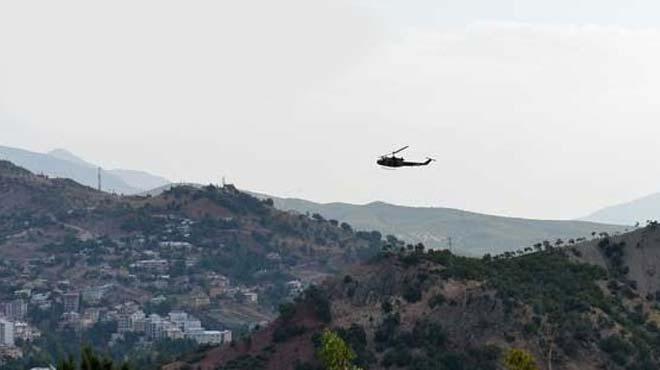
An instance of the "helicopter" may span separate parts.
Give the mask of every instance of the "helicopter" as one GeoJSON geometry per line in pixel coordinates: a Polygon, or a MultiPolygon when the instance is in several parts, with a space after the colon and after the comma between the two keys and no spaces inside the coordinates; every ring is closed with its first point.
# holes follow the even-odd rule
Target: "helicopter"
{"type": "Polygon", "coordinates": [[[427,160],[423,162],[412,162],[406,161],[401,157],[396,157],[395,155],[409,148],[409,146],[407,146],[388,154],[383,155],[376,162],[379,166],[394,168],[403,167],[426,166],[430,164],[434,159],[427,157],[427,160]]]}

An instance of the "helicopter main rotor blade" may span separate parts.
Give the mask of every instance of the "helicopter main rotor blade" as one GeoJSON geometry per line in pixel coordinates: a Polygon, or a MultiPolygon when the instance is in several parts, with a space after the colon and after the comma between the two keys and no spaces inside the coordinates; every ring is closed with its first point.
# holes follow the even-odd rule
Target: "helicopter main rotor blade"
{"type": "Polygon", "coordinates": [[[407,145],[402,148],[391,153],[384,154],[377,158],[383,158],[388,157],[392,155],[394,155],[407,149],[411,147],[407,145]]]}
{"type": "Polygon", "coordinates": [[[395,155],[396,154],[409,148],[409,146],[406,146],[402,148],[393,152],[380,156],[380,158],[391,156],[395,155]]]}
{"type": "Polygon", "coordinates": [[[406,146],[402,148],[396,151],[395,151],[392,153],[393,155],[405,150],[409,148],[409,146],[406,146]]]}

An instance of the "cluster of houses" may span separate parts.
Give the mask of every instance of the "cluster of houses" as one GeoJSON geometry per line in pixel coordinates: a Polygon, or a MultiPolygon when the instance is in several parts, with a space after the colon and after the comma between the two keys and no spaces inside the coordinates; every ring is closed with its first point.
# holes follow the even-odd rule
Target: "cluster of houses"
{"type": "MultiPolygon", "coordinates": [[[[29,325],[28,312],[43,315],[57,315],[48,322],[56,322],[56,330],[68,328],[80,332],[104,322],[117,322],[117,331],[111,340],[118,341],[128,333],[136,334],[149,342],[165,339],[190,339],[200,344],[222,344],[232,341],[232,332],[228,330],[209,330],[203,327],[200,321],[185,310],[203,316],[206,309],[227,303],[245,305],[269,304],[271,298],[268,283],[252,286],[238,284],[221,274],[199,266],[205,249],[194,244],[195,221],[171,215],[161,215],[162,220],[158,231],[150,235],[139,234],[117,239],[91,237],[71,246],[71,252],[52,251],[56,254],[22,260],[0,260],[0,271],[11,277],[11,286],[17,290],[0,297],[0,359],[19,356],[20,350],[15,343],[30,342],[42,334],[29,325]],[[176,308],[182,311],[173,311],[166,315],[146,314],[138,303],[120,303],[149,295],[152,307],[171,300],[177,301],[176,308]],[[67,276],[70,280],[54,281],[46,271],[64,263],[72,264],[79,273],[67,276]],[[118,254],[122,256],[121,261],[117,261],[118,254]]],[[[303,290],[304,284],[297,279],[286,283],[290,297],[295,297],[303,290]]],[[[272,262],[282,262],[282,256],[275,251],[265,257],[272,262]]],[[[217,241],[217,248],[225,247],[222,241],[217,241]]],[[[257,323],[245,322],[250,326],[257,323]]]]}
{"type": "Polygon", "coordinates": [[[144,335],[145,339],[152,341],[156,341],[164,339],[191,339],[200,344],[217,345],[231,342],[233,333],[229,330],[208,330],[203,327],[200,320],[184,311],[173,311],[164,317],[157,314],[146,315],[136,304],[132,303],[122,304],[118,318],[118,324],[117,333],[113,337],[114,340],[121,338],[126,333],[135,333],[144,335]]]}
{"type": "Polygon", "coordinates": [[[28,305],[26,300],[18,298],[7,302],[0,303],[0,359],[9,359],[22,357],[22,350],[15,345],[18,340],[26,342],[31,342],[41,336],[41,332],[37,329],[29,325],[26,320],[28,305]]]}

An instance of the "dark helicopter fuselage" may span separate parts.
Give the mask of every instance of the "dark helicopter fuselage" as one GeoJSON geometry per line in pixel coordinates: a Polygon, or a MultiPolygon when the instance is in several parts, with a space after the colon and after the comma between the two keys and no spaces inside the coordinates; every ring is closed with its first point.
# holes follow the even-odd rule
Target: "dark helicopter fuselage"
{"type": "Polygon", "coordinates": [[[428,159],[424,162],[409,162],[404,160],[403,158],[393,156],[391,157],[382,157],[377,160],[377,164],[382,166],[395,168],[399,167],[403,167],[424,166],[429,165],[432,161],[432,159],[428,159]]]}

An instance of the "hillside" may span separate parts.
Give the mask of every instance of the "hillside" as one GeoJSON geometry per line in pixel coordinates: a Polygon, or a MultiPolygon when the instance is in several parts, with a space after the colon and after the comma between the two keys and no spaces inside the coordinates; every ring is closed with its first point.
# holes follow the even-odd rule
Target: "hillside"
{"type": "Polygon", "coordinates": [[[637,223],[643,224],[648,220],[656,220],[660,219],[660,193],[656,193],[628,202],[604,208],[593,213],[583,218],[584,221],[599,222],[622,225],[634,225],[637,223]]]}
{"type": "MultiPolygon", "coordinates": [[[[358,230],[379,230],[385,235],[393,235],[400,239],[414,244],[422,243],[430,248],[445,249],[449,247],[449,238],[451,238],[453,252],[460,255],[479,256],[489,253],[501,253],[507,250],[524,248],[546,240],[553,241],[559,238],[566,240],[589,237],[593,232],[617,233],[626,230],[625,226],[579,221],[538,220],[488,215],[448,208],[428,207],[410,207],[378,202],[361,205],[337,202],[323,204],[295,198],[284,198],[247,191],[259,199],[273,199],[275,207],[281,210],[313,215],[318,214],[329,220],[336,220],[349,223],[358,230]]],[[[173,185],[166,185],[146,192],[141,195],[157,195],[168,189],[173,185]]],[[[196,187],[202,186],[197,184],[187,184],[196,187]]]]}
{"type": "MultiPolygon", "coordinates": [[[[230,186],[223,188],[210,186],[199,189],[185,186],[175,187],[155,197],[119,196],[100,192],[67,179],[53,179],[35,175],[6,161],[0,161],[0,219],[40,219],[49,226],[39,230],[29,222],[13,232],[29,232],[33,237],[25,238],[0,232],[0,240],[4,240],[2,250],[21,249],[22,253],[31,257],[40,254],[39,243],[55,244],[61,241],[61,233],[49,234],[49,227],[64,226],[75,231],[74,238],[83,235],[125,240],[136,237],[152,239],[156,242],[165,240],[184,241],[198,245],[224,245],[230,262],[232,253],[255,252],[253,263],[262,263],[268,253],[276,253],[286,270],[300,271],[303,266],[320,271],[332,271],[348,261],[357,261],[362,250],[380,248],[380,233],[355,233],[348,224],[340,224],[276,210],[268,200],[261,201],[230,186]],[[168,219],[190,219],[192,232],[182,234],[168,229],[168,219]]],[[[242,273],[247,276],[254,270],[248,269],[242,273]]],[[[240,270],[235,265],[231,269],[240,270]]]]}
{"type": "Polygon", "coordinates": [[[298,199],[281,198],[265,196],[273,199],[277,208],[284,210],[291,210],[302,213],[318,213],[326,218],[344,221],[361,230],[378,230],[386,234],[392,234],[401,239],[415,243],[421,242],[432,248],[448,248],[448,238],[452,239],[453,252],[464,255],[480,256],[486,253],[500,253],[506,250],[529,246],[544,240],[566,239],[586,237],[595,231],[612,233],[618,231],[623,231],[624,227],[580,221],[564,221],[536,220],[495,216],[445,208],[406,207],[377,202],[361,205],[338,203],[321,204],[298,199]]]}
{"type": "MultiPolygon", "coordinates": [[[[39,153],[16,148],[0,147],[0,159],[10,161],[37,174],[43,174],[51,177],[68,178],[81,184],[97,188],[97,170],[98,166],[88,162],[63,149],[56,149],[47,153],[39,153]]],[[[103,189],[107,191],[122,194],[135,194],[169,183],[167,179],[141,171],[115,169],[103,171],[103,189]]]]}
{"type": "MultiPolygon", "coordinates": [[[[270,201],[257,199],[230,186],[196,188],[180,186],[154,197],[120,196],[101,192],[68,179],[54,179],[34,174],[7,161],[0,161],[0,273],[3,283],[0,289],[0,303],[16,300],[15,291],[45,297],[46,302],[29,303],[30,325],[35,325],[44,335],[34,344],[25,342],[23,350],[32,354],[7,369],[23,369],[31,358],[63,358],[69,353],[77,353],[81,341],[92,340],[100,351],[112,351],[119,359],[125,356],[140,359],[138,369],[151,369],[156,358],[140,352],[148,349],[135,346],[145,330],[115,339],[110,347],[112,335],[117,334],[118,307],[129,307],[136,312],[166,315],[173,310],[185,310],[209,326],[243,332],[246,328],[272,320],[279,304],[303,287],[323,280],[350,264],[368,259],[382,249],[381,233],[354,232],[351,226],[276,210],[270,201]],[[76,318],[64,315],[63,295],[68,292],[81,293],[80,315],[76,318]],[[83,319],[83,310],[97,320],[83,319]],[[76,341],[62,341],[73,334],[76,341]],[[72,327],[79,328],[73,333],[68,331],[72,327]]],[[[187,341],[171,347],[180,350],[192,346],[187,341]]]]}
{"type": "Polygon", "coordinates": [[[343,276],[329,280],[319,288],[308,290],[295,306],[282,308],[281,317],[270,326],[229,347],[221,347],[186,357],[166,368],[232,369],[320,369],[317,357],[318,336],[324,328],[333,328],[357,353],[355,364],[364,369],[502,369],[502,357],[512,349],[521,349],[532,354],[540,369],[656,369],[660,367],[660,351],[657,344],[660,340],[660,277],[656,273],[660,260],[660,230],[654,225],[617,237],[605,237],[579,245],[559,249],[553,248],[513,258],[474,259],[451,256],[448,252],[413,250],[390,252],[371,262],[348,270],[343,276]]]}

